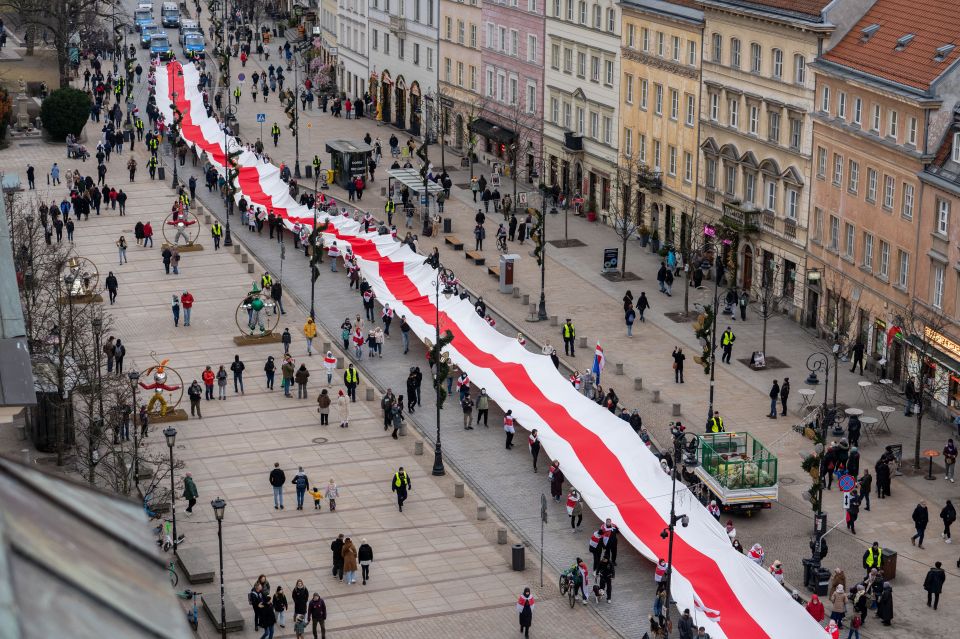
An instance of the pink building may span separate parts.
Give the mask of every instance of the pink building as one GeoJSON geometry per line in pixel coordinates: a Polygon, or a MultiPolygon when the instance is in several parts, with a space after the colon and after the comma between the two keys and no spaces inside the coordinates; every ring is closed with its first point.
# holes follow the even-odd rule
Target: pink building
{"type": "Polygon", "coordinates": [[[543,109],[542,105],[545,19],[545,0],[483,0],[482,8],[483,32],[481,59],[481,84],[482,106],[469,128],[477,137],[476,153],[482,157],[494,158],[503,162],[507,171],[513,163],[511,151],[516,146],[518,177],[532,183],[538,171],[542,151],[543,109]]]}

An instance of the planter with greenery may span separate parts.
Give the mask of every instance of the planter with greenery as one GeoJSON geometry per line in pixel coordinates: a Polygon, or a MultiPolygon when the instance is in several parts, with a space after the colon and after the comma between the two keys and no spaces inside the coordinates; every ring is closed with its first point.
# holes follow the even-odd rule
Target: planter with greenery
{"type": "Polygon", "coordinates": [[[72,88],[62,88],[54,91],[44,100],[41,106],[41,116],[44,128],[53,139],[59,142],[64,142],[68,134],[79,135],[90,116],[91,101],[89,95],[83,91],[72,88]]]}

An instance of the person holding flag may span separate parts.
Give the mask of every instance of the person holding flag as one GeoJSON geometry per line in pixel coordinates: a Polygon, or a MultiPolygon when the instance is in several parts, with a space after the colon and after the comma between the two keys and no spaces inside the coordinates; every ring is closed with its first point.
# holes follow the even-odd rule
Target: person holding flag
{"type": "Polygon", "coordinates": [[[592,371],[594,376],[594,384],[600,385],[601,373],[605,365],[605,358],[603,350],[598,340],[596,347],[592,371]]]}
{"type": "Polygon", "coordinates": [[[325,357],[324,356],[323,365],[326,370],[327,380],[327,384],[329,387],[332,383],[332,377],[337,365],[337,361],[332,352],[333,351],[328,350],[325,357]]]}

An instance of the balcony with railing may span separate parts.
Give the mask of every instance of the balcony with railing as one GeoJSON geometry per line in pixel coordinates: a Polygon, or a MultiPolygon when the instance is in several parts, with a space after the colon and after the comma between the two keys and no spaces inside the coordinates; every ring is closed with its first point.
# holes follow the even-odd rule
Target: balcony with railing
{"type": "Polygon", "coordinates": [[[398,37],[404,37],[406,33],[406,18],[401,16],[391,15],[390,18],[390,31],[394,33],[398,37]]]}
{"type": "Polygon", "coordinates": [[[721,223],[734,231],[746,233],[751,233],[760,231],[761,225],[760,212],[746,207],[738,200],[731,200],[723,203],[721,223]]]}
{"type": "Polygon", "coordinates": [[[573,153],[578,153],[583,151],[583,134],[578,134],[572,131],[564,131],[564,146],[567,151],[573,153]]]}
{"type": "Polygon", "coordinates": [[[638,175],[638,186],[640,189],[647,190],[654,193],[661,193],[663,184],[662,179],[662,171],[656,171],[644,166],[640,168],[638,175]]]}

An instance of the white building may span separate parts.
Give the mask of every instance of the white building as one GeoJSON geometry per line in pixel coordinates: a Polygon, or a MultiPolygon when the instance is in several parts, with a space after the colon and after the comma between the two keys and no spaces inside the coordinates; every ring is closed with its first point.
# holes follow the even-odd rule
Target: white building
{"type": "Polygon", "coordinates": [[[618,156],[619,108],[620,98],[619,92],[620,10],[613,1],[587,2],[583,0],[548,0],[546,11],[546,31],[544,91],[544,151],[546,183],[556,184],[570,195],[581,193],[585,206],[593,199],[598,216],[609,210],[613,198],[618,156]]]}
{"type": "Polygon", "coordinates": [[[374,114],[377,118],[409,132],[412,136],[432,135],[434,128],[434,95],[437,89],[439,61],[439,0],[370,0],[368,28],[369,58],[369,91],[378,103],[374,114]]]}
{"type": "Polygon", "coordinates": [[[337,16],[339,25],[337,41],[337,82],[339,89],[352,99],[358,96],[362,96],[367,89],[368,76],[367,41],[367,0],[338,0],[338,12],[337,16]]]}
{"type": "Polygon", "coordinates": [[[320,0],[320,32],[322,57],[324,63],[336,66],[337,44],[338,20],[338,4],[337,0],[320,0]]]}

